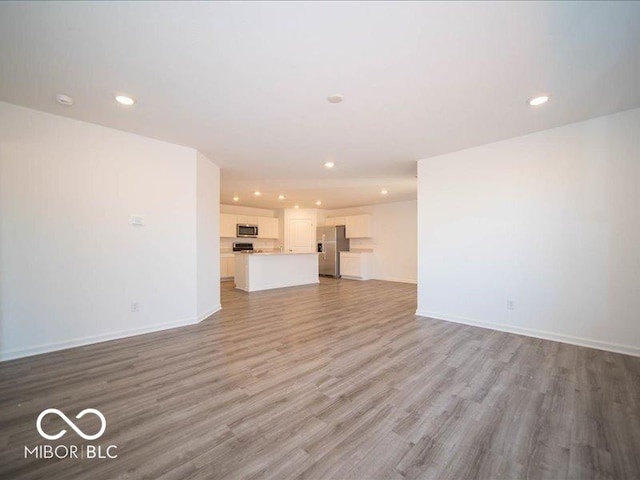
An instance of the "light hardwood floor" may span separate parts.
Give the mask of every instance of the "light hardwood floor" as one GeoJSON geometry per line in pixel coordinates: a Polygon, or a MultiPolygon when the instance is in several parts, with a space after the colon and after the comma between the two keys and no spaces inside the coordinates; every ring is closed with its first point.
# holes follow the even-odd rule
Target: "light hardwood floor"
{"type": "MultiPolygon", "coordinates": [[[[640,359],[626,356],[414,316],[416,291],[414,285],[376,281],[363,282],[323,279],[320,285],[245,294],[234,290],[231,283],[222,284],[223,310],[199,325],[124,339],[0,364],[0,479],[41,478],[257,479],[472,479],[640,479],[640,359]],[[72,418],[84,408],[95,407],[105,414],[107,431],[95,444],[119,446],[116,460],[24,460],[24,447],[45,443],[81,443],[73,431],[57,442],[45,442],[34,429],[37,414],[53,406],[72,418]]],[[[51,434],[67,426],[55,416],[48,416],[44,426],[51,434]]],[[[97,430],[89,415],[76,423],[88,433],[97,430]]]]}

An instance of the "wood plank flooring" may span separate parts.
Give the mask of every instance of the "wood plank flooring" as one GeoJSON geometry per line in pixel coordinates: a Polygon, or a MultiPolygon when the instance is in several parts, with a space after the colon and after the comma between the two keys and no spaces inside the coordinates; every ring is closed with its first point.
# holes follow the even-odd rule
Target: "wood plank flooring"
{"type": "MultiPolygon", "coordinates": [[[[640,479],[640,358],[621,355],[414,316],[416,295],[415,285],[375,281],[363,282],[323,279],[319,285],[245,294],[223,283],[223,310],[198,325],[118,340],[0,364],[0,479],[55,479],[355,479],[640,479]],[[53,406],[72,418],[84,408],[98,408],[107,418],[106,434],[93,443],[117,445],[118,459],[52,460],[24,458],[24,447],[46,443],[82,443],[72,430],[57,442],[45,442],[34,429],[37,414],[53,406]]],[[[55,416],[48,416],[44,425],[49,433],[70,428],[55,416]]],[[[98,429],[90,415],[76,422],[87,433],[98,429]]]]}

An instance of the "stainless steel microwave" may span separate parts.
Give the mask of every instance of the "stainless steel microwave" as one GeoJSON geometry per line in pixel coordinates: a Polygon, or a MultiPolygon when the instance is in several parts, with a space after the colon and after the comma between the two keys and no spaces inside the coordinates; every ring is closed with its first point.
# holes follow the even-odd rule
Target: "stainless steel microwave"
{"type": "Polygon", "coordinates": [[[237,224],[236,237],[241,238],[258,238],[258,225],[241,224],[237,224]]]}

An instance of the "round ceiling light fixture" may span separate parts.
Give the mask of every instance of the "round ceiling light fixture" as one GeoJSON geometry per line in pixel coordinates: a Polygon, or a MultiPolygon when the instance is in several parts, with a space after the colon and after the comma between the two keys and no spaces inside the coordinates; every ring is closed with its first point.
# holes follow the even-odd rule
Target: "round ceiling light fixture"
{"type": "Polygon", "coordinates": [[[549,100],[549,96],[547,95],[543,95],[528,99],[527,102],[530,106],[537,106],[541,105],[545,103],[549,100]]]}
{"type": "Polygon", "coordinates": [[[62,94],[58,94],[57,93],[56,98],[57,103],[61,104],[61,105],[69,107],[73,105],[74,103],[74,99],[69,96],[62,94]]]}
{"type": "Polygon", "coordinates": [[[131,106],[135,103],[134,99],[128,96],[122,95],[115,95],[115,100],[119,103],[125,106],[131,106]]]}
{"type": "Polygon", "coordinates": [[[337,94],[332,94],[328,96],[328,99],[329,103],[337,104],[342,102],[344,97],[342,96],[344,95],[340,94],[336,93],[337,94]]]}
{"type": "Polygon", "coordinates": [[[388,193],[389,192],[385,189],[382,189],[380,193],[383,195],[387,195],[388,193]]]}
{"type": "Polygon", "coordinates": [[[261,196],[261,192],[259,191],[254,191],[254,195],[257,196],[261,196]]]}
{"type": "Polygon", "coordinates": [[[238,202],[239,201],[239,197],[238,196],[234,196],[233,199],[234,202],[238,202]]]}
{"type": "Polygon", "coordinates": [[[319,200],[318,200],[314,203],[318,206],[319,206],[323,203],[319,200]]]}
{"type": "Polygon", "coordinates": [[[286,197],[282,194],[281,193],[278,197],[278,200],[284,200],[286,197]]]}
{"type": "Polygon", "coordinates": [[[324,164],[325,168],[330,169],[334,167],[335,166],[334,162],[329,161],[324,164]]]}

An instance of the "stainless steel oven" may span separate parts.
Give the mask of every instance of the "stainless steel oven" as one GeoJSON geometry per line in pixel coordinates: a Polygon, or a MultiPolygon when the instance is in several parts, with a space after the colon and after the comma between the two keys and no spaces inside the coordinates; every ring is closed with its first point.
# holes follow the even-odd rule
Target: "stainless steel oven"
{"type": "Polygon", "coordinates": [[[242,224],[237,224],[236,237],[241,238],[258,238],[258,225],[242,224]]]}
{"type": "Polygon", "coordinates": [[[254,250],[253,243],[246,243],[234,242],[233,245],[233,252],[253,251],[254,250]]]}

